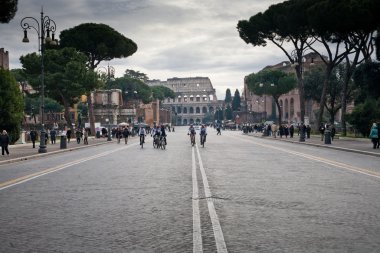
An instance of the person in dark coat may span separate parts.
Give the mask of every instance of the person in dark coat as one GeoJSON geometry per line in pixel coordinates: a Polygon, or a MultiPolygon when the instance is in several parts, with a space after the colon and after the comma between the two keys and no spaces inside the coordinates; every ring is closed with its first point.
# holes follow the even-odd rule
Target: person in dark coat
{"type": "Polygon", "coordinates": [[[55,144],[56,142],[56,130],[52,129],[50,132],[51,144],[55,144]]]}
{"type": "Polygon", "coordinates": [[[35,148],[35,144],[37,137],[37,132],[35,130],[31,130],[30,132],[30,136],[33,146],[33,148],[35,148]]]}
{"type": "Polygon", "coordinates": [[[76,139],[78,144],[80,144],[80,142],[82,137],[82,133],[79,128],[78,130],[77,128],[76,133],[76,139]]]}
{"type": "Polygon", "coordinates": [[[332,142],[334,139],[335,133],[336,135],[336,130],[333,124],[332,123],[331,130],[331,138],[332,142]]]}
{"type": "Polygon", "coordinates": [[[5,155],[5,151],[6,152],[8,156],[9,154],[8,146],[10,142],[10,140],[9,136],[6,130],[2,130],[4,131],[0,134],[0,143],[2,150],[2,155],[5,155]]]}
{"type": "Polygon", "coordinates": [[[292,124],[289,129],[290,137],[291,138],[293,138],[294,132],[294,127],[292,124]]]}
{"type": "Polygon", "coordinates": [[[281,125],[280,124],[279,131],[280,138],[282,138],[285,133],[284,132],[284,127],[285,126],[281,125]]]}
{"type": "Polygon", "coordinates": [[[47,145],[49,137],[49,136],[48,132],[45,132],[45,145],[47,145]]]}
{"type": "Polygon", "coordinates": [[[322,142],[324,138],[325,126],[323,124],[322,122],[319,128],[319,131],[321,135],[321,140],[322,142]]]}
{"type": "Polygon", "coordinates": [[[130,134],[128,128],[129,127],[125,127],[123,131],[123,136],[125,140],[125,144],[127,144],[129,135],[130,134]]]}
{"type": "Polygon", "coordinates": [[[289,132],[288,126],[286,124],[284,127],[284,134],[286,138],[288,138],[289,132]]]}
{"type": "Polygon", "coordinates": [[[72,132],[71,129],[68,129],[66,133],[67,137],[67,143],[70,143],[70,140],[72,132]]]}
{"type": "Polygon", "coordinates": [[[307,138],[310,139],[311,129],[310,125],[307,125],[306,130],[307,138]]]}

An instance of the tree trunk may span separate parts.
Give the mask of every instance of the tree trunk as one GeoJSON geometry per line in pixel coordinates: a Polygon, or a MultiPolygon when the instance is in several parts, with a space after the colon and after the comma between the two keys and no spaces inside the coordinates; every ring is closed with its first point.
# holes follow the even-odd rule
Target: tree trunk
{"type": "Polygon", "coordinates": [[[324,110],[324,106],[326,103],[326,99],[327,91],[329,83],[329,80],[333,67],[331,63],[327,65],[325,74],[323,86],[322,90],[321,99],[319,105],[320,105],[320,109],[318,115],[316,125],[315,124],[316,130],[317,130],[322,122],[323,118],[324,110]]]}
{"type": "Polygon", "coordinates": [[[346,136],[347,134],[346,122],[346,118],[347,102],[347,96],[348,84],[352,75],[350,66],[349,59],[350,58],[346,57],[346,71],[345,75],[344,80],[342,95],[342,105],[341,120],[342,132],[342,136],[346,136]]]}
{"type": "Polygon", "coordinates": [[[281,107],[279,103],[278,98],[274,98],[275,102],[277,106],[277,108],[279,112],[278,122],[278,126],[280,126],[282,122],[282,112],[281,107]]]}
{"type": "Polygon", "coordinates": [[[96,132],[95,131],[95,119],[94,115],[92,99],[91,92],[90,93],[87,97],[88,106],[89,112],[89,121],[90,125],[91,135],[95,136],[96,132]]]}

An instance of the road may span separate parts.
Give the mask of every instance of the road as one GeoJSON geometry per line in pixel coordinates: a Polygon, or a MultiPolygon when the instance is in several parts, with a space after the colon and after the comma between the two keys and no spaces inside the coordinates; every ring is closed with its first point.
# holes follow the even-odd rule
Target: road
{"type": "Polygon", "coordinates": [[[246,136],[234,131],[224,131],[220,137],[210,128],[205,147],[195,146],[191,146],[185,128],[177,127],[176,132],[168,133],[168,145],[166,151],[152,148],[152,137],[147,137],[145,146],[141,150],[136,138],[130,140],[128,145],[113,143],[0,166],[0,252],[6,252],[335,252],[378,252],[380,248],[380,165],[380,158],[371,156],[246,136]]]}

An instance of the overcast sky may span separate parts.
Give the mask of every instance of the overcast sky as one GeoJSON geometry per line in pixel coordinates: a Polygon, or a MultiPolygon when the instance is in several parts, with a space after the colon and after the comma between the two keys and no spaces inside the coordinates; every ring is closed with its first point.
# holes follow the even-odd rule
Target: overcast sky
{"type": "MultiPolygon", "coordinates": [[[[166,80],[173,77],[209,77],[217,93],[218,99],[224,99],[225,89],[230,88],[233,94],[236,88],[242,91],[244,76],[256,72],[268,65],[272,65],[286,59],[282,52],[276,47],[269,44],[265,47],[255,47],[248,45],[240,38],[236,27],[239,20],[247,19],[259,12],[265,11],[270,5],[281,2],[283,0],[101,0],[19,0],[16,16],[9,24],[0,24],[0,48],[4,48],[10,55],[10,68],[20,68],[19,57],[38,50],[38,44],[36,32],[28,31],[29,44],[22,43],[23,34],[20,22],[23,17],[30,16],[40,19],[41,6],[43,6],[44,13],[56,22],[58,35],[61,31],[83,23],[105,23],[138,44],[138,51],[128,58],[112,60],[108,63],[116,68],[116,77],[122,76],[127,68],[146,73],[150,79],[166,80]]],[[[106,66],[108,62],[103,62],[102,66],[106,66]]]]}

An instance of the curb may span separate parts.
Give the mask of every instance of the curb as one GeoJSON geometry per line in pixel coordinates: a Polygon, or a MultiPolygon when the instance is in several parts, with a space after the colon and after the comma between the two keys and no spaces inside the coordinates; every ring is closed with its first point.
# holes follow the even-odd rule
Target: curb
{"type": "Polygon", "coordinates": [[[329,146],[318,144],[305,142],[301,142],[286,140],[284,140],[276,138],[267,138],[259,136],[251,135],[247,135],[252,137],[266,139],[276,141],[281,141],[290,143],[303,145],[307,145],[324,148],[338,150],[348,152],[357,153],[371,156],[380,157],[380,153],[376,153],[368,151],[364,151],[355,149],[343,148],[344,147],[329,146]]]}
{"type": "Polygon", "coordinates": [[[113,143],[114,142],[100,142],[102,143],[98,143],[89,145],[85,145],[78,147],[69,148],[65,149],[61,149],[54,151],[32,155],[15,158],[3,161],[0,161],[0,165],[9,164],[21,161],[37,158],[60,153],[68,152],[80,149],[97,146],[113,143]]]}

